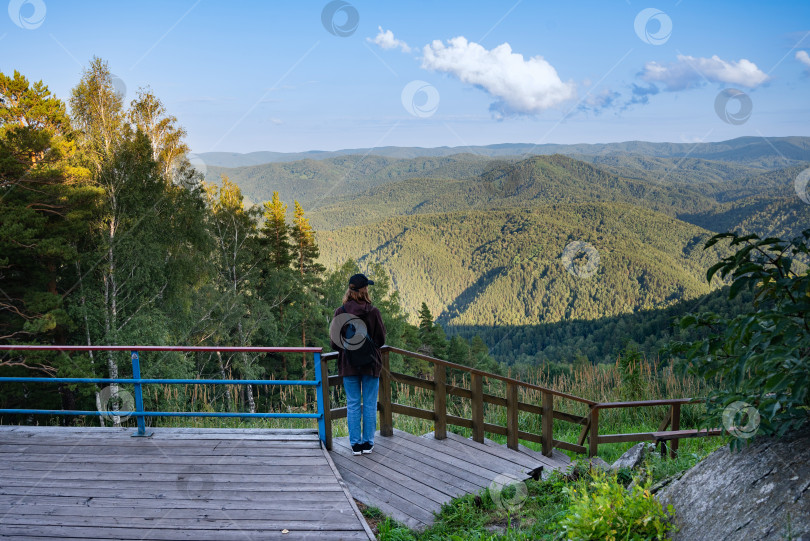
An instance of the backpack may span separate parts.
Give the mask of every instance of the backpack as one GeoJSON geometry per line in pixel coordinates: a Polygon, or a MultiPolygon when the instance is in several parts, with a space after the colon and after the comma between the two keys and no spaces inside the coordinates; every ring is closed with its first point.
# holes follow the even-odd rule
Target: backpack
{"type": "MultiPolygon", "coordinates": [[[[341,338],[346,341],[350,340],[360,331],[365,338],[358,347],[348,348],[342,348],[346,359],[349,365],[356,368],[365,367],[377,361],[378,355],[377,346],[368,334],[362,329],[348,321],[341,330],[341,338]]],[[[362,316],[354,316],[362,321],[367,330],[367,322],[362,316]]],[[[348,313],[343,305],[341,313],[348,313]]]]}

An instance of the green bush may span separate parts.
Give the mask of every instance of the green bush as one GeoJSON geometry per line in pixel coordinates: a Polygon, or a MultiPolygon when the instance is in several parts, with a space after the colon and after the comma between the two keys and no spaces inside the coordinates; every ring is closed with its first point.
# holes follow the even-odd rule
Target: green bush
{"type": "Polygon", "coordinates": [[[582,483],[575,487],[568,487],[564,489],[571,501],[566,514],[560,522],[560,529],[566,539],[577,540],[630,540],[667,539],[667,533],[675,528],[669,520],[675,514],[671,506],[665,511],[662,506],[649,491],[645,485],[634,485],[626,490],[616,477],[595,473],[591,483],[582,483]]]}
{"type": "Polygon", "coordinates": [[[801,236],[788,242],[777,238],[761,239],[755,235],[741,236],[731,233],[715,235],[705,244],[708,248],[723,239],[731,238],[731,247],[738,247],[736,253],[723,259],[708,270],[707,278],[710,282],[715,274],[731,279],[728,297],[732,298],[746,289],[754,292],[754,310],[729,319],[710,312],[686,316],[680,321],[681,328],[702,328],[708,331],[707,338],[695,342],[673,344],[671,350],[684,358],[686,371],[714,381],[717,387],[707,398],[708,425],[725,427],[734,437],[733,447],[739,447],[741,442],[757,434],[775,434],[779,436],[801,429],[810,419],[810,272],[807,265],[810,254],[810,229],[806,229],[801,236]]]}

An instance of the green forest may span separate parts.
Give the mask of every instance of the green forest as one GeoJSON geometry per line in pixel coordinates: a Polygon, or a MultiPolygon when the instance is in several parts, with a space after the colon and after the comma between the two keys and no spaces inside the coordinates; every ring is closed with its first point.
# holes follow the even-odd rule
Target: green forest
{"type": "MultiPolygon", "coordinates": [[[[492,160],[489,169],[477,177],[419,178],[394,181],[316,208],[313,214],[324,264],[330,268],[351,257],[363,265],[381,264],[391,275],[409,315],[425,301],[449,335],[480,335],[498,361],[509,366],[568,365],[574,361],[611,362],[629,340],[653,358],[670,337],[672,318],[704,303],[723,313],[734,314],[746,308],[739,297],[731,305],[716,290],[724,285],[719,279],[707,284],[704,270],[724,254],[717,246],[705,251],[702,247],[711,234],[728,231],[792,239],[810,222],[810,208],[796,195],[794,181],[807,163],[786,158],[772,171],[764,165],[772,162],[758,149],[749,156],[720,144],[710,156],[729,160],[631,155],[537,156],[521,160],[492,160]],[[584,276],[567,266],[563,255],[570,246],[588,246],[598,257],[592,275],[584,276]]],[[[804,157],[804,138],[784,138],[775,142],[786,156],[804,157]]],[[[580,265],[588,265],[585,249],[576,254],[580,265]]]]}
{"type": "MultiPolygon", "coordinates": [[[[107,63],[95,57],[65,102],[51,94],[44,82],[31,82],[21,73],[0,74],[0,339],[0,344],[105,345],[328,346],[328,324],[357,265],[349,260],[328,272],[320,262],[315,233],[299,201],[284,202],[277,193],[259,205],[246,205],[240,188],[225,177],[217,184],[210,184],[186,161],[185,132],[149,88],[140,89],[136,98],[126,105],[116,92],[107,63]]],[[[142,376],[153,378],[312,378],[312,359],[298,355],[190,355],[168,353],[147,358],[142,376]]],[[[427,311],[422,326],[410,325],[386,274],[377,267],[367,271],[377,282],[371,294],[384,315],[389,344],[445,355],[465,364],[492,363],[481,340],[446,339],[427,311]]],[[[98,377],[132,377],[128,353],[57,354],[12,352],[0,358],[0,373],[5,376],[98,377]]],[[[98,387],[87,385],[7,385],[0,387],[2,408],[23,408],[36,403],[40,408],[101,409],[98,387]]],[[[283,406],[280,394],[254,396],[253,386],[242,386],[237,393],[226,387],[214,397],[147,394],[146,402],[175,401],[194,407],[266,411],[283,406]]]]}
{"type": "MultiPolygon", "coordinates": [[[[371,292],[387,326],[389,344],[493,371],[560,373],[584,363],[611,363],[628,347],[653,359],[669,340],[700,337],[673,329],[672,321],[699,307],[732,316],[750,307],[750,295],[728,300],[721,278],[706,282],[706,268],[729,253],[726,246],[703,247],[713,233],[729,230],[789,237],[810,221],[810,208],[793,195],[792,179],[803,169],[804,138],[784,138],[776,142],[791,161],[779,169],[756,142],[740,140],[708,145],[692,157],[678,156],[679,147],[624,145],[618,155],[583,147],[545,149],[564,153],[520,158],[499,147],[496,158],[486,154],[364,155],[336,155],[230,168],[213,165],[200,172],[189,163],[184,129],[148,87],[127,104],[117,95],[107,63],[95,57],[65,101],[51,94],[45,82],[32,82],[18,72],[0,76],[0,340],[3,344],[289,346],[329,347],[327,327],[351,274],[362,270],[377,282],[371,292]]],[[[144,363],[145,377],[202,378],[312,378],[312,360],[303,355],[185,355],[166,352],[144,363]]],[[[127,355],[90,353],[79,355],[32,354],[2,356],[0,373],[14,376],[129,377],[127,355]]],[[[2,387],[0,399],[8,409],[34,400],[54,407],[91,408],[100,390],[89,385],[2,387]]],[[[200,401],[190,406],[257,411],[282,407],[284,396],[241,387],[212,396],[152,395],[147,400],[200,401]]],[[[420,375],[427,367],[394,356],[395,369],[420,375]]],[[[306,392],[299,389],[299,403],[307,404],[306,392]]]]}

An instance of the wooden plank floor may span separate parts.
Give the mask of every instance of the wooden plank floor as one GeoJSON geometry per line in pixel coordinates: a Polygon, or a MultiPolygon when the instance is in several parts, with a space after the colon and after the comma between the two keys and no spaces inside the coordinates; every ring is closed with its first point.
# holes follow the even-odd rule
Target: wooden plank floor
{"type": "Polygon", "coordinates": [[[413,529],[420,530],[433,523],[435,513],[439,511],[442,505],[459,496],[480,491],[497,479],[501,484],[510,480],[525,480],[537,474],[541,465],[546,472],[566,468],[571,461],[567,456],[555,450],[553,457],[549,458],[522,446],[520,451],[515,451],[489,440],[482,444],[448,432],[446,440],[435,440],[431,434],[419,437],[395,429],[393,437],[375,436],[375,445],[372,455],[352,456],[347,437],[335,438],[331,455],[351,494],[365,505],[377,507],[385,514],[413,529]]]}
{"type": "Polygon", "coordinates": [[[156,429],[152,438],[131,438],[132,429],[0,426],[0,539],[72,538],[77,539],[244,540],[257,539],[374,539],[373,535],[357,508],[329,454],[321,446],[316,432],[309,430],[254,430],[156,429]]]}

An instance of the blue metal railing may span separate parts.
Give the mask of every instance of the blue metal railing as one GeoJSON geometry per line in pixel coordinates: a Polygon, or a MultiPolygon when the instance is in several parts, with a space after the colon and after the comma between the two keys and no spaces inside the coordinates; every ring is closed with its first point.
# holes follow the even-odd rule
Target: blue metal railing
{"type": "Polygon", "coordinates": [[[166,346],[64,346],[0,345],[0,351],[45,351],[68,352],[105,351],[127,351],[131,353],[133,378],[62,378],[40,377],[0,377],[0,382],[78,383],[133,384],[135,409],[131,411],[49,410],[39,409],[0,409],[0,414],[30,414],[135,417],[137,424],[137,431],[131,435],[143,437],[152,435],[146,431],[145,417],[184,417],[291,418],[316,419],[318,423],[318,430],[320,441],[325,442],[324,404],[322,402],[322,386],[323,378],[320,359],[323,348],[307,347],[218,347],[166,346]],[[317,413],[247,413],[215,412],[176,412],[144,411],[142,386],[149,384],[206,384],[221,385],[225,384],[302,386],[315,388],[317,413]],[[139,351],[182,352],[307,353],[313,353],[315,380],[223,380],[201,379],[158,379],[141,377],[139,351]]]}

